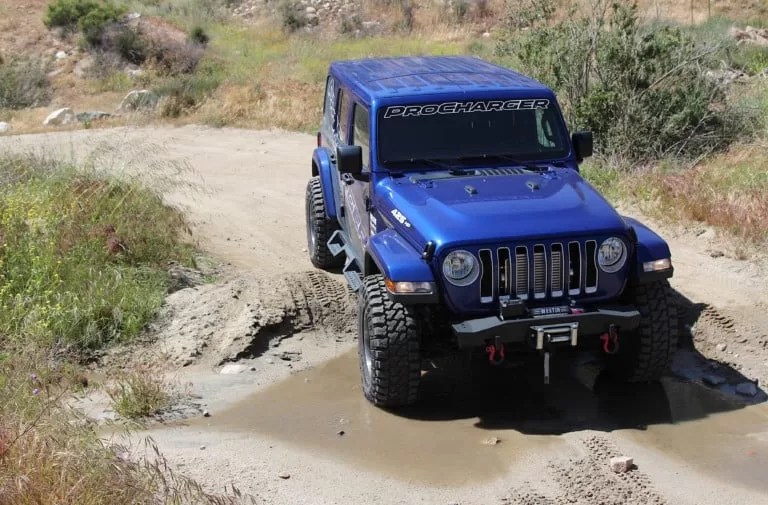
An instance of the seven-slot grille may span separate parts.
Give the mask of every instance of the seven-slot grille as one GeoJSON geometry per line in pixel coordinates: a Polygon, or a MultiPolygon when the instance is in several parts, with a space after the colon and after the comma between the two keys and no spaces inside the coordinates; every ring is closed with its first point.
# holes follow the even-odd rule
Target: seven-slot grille
{"type": "Polygon", "coordinates": [[[597,291],[598,278],[596,259],[597,242],[592,240],[581,242],[574,241],[566,243],[537,244],[532,247],[523,246],[498,248],[494,251],[490,249],[481,249],[478,253],[481,265],[481,302],[490,303],[497,297],[505,297],[516,296],[524,300],[530,299],[537,300],[562,297],[566,295],[591,294],[597,291]]]}

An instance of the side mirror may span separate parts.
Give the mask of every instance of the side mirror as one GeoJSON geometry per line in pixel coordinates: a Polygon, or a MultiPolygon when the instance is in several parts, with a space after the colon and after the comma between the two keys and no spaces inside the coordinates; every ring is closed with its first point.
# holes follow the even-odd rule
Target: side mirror
{"type": "Polygon", "coordinates": [[[362,173],[362,150],[361,146],[341,146],[336,149],[336,164],[339,172],[355,175],[362,173]]]}
{"type": "Polygon", "coordinates": [[[572,140],[576,157],[579,162],[593,154],[593,133],[590,131],[581,131],[573,133],[572,140]]]}

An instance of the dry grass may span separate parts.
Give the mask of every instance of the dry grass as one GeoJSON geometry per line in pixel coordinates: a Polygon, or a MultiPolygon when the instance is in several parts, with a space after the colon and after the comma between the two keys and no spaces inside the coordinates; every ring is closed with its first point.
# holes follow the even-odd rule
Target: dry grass
{"type": "Polygon", "coordinates": [[[763,141],[755,144],[733,147],[729,152],[693,169],[677,171],[670,173],[658,169],[641,176],[646,195],[659,202],[658,210],[674,218],[704,222],[759,243],[768,241],[768,174],[764,167],[768,164],[767,143],[763,141]]]}
{"type": "Polygon", "coordinates": [[[168,390],[170,386],[147,370],[133,370],[118,377],[114,385],[108,387],[107,392],[110,398],[114,410],[122,417],[128,419],[138,419],[153,416],[170,405],[172,398],[168,390]]]}

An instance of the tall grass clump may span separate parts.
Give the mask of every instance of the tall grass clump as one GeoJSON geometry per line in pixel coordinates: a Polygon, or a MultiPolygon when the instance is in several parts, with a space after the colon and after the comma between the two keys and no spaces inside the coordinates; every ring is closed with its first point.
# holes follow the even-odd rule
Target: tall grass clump
{"type": "Polygon", "coordinates": [[[0,305],[0,347],[18,348],[31,343],[40,348],[64,347],[76,350],[101,347],[111,342],[128,340],[138,334],[159,307],[166,291],[168,279],[164,266],[169,260],[184,260],[188,255],[180,233],[185,221],[178,211],[163,204],[160,194],[137,184],[67,167],[49,160],[5,155],[0,160],[0,305]]]}
{"type": "Polygon", "coordinates": [[[722,46],[699,41],[684,29],[674,26],[650,26],[641,22],[636,5],[596,0],[588,11],[575,6],[565,17],[557,17],[552,1],[531,1],[531,10],[513,9],[505,36],[497,46],[497,54],[516,62],[526,71],[558,92],[571,127],[575,129],[588,128],[595,132],[598,153],[630,164],[648,162],[668,157],[694,158],[721,150],[748,131],[750,122],[730,104],[722,86],[707,76],[706,69],[717,67],[722,46]]]}

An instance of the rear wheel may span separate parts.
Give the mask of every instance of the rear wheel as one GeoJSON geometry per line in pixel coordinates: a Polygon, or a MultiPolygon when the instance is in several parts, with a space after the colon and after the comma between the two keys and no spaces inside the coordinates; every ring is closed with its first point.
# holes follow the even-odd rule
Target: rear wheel
{"type": "Polygon", "coordinates": [[[358,319],[358,344],[361,375],[364,395],[373,404],[383,407],[394,407],[410,405],[416,402],[421,374],[420,337],[418,321],[411,308],[392,301],[387,295],[383,276],[376,275],[365,278],[359,296],[358,319]]]}
{"type": "Polygon", "coordinates": [[[628,302],[634,304],[641,314],[640,325],[634,332],[621,335],[619,353],[610,357],[610,367],[613,372],[629,382],[643,382],[659,380],[669,369],[677,349],[678,335],[677,308],[667,280],[634,286],[628,294],[628,302]]]}
{"type": "Polygon", "coordinates": [[[327,269],[341,266],[344,260],[343,255],[333,256],[327,245],[329,239],[334,232],[339,229],[338,223],[333,219],[327,217],[323,193],[323,189],[319,176],[310,178],[306,192],[306,223],[308,250],[311,262],[316,268],[327,269]]]}

